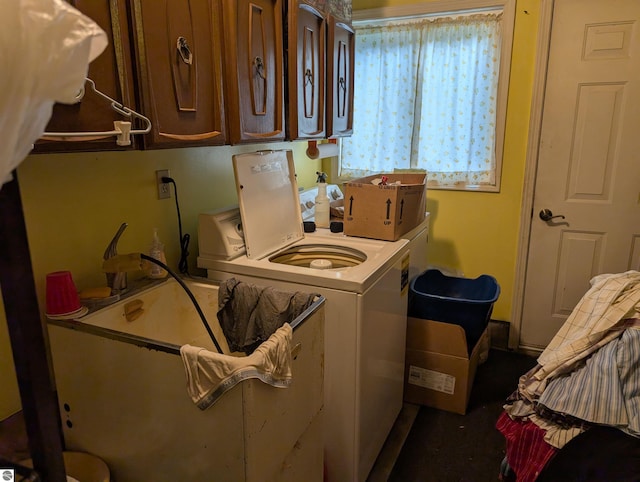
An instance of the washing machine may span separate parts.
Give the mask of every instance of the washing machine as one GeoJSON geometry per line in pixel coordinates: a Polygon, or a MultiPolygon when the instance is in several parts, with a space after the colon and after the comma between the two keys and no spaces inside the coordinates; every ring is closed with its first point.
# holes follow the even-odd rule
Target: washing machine
{"type": "Polygon", "coordinates": [[[271,286],[289,291],[301,290],[318,293],[326,297],[325,312],[324,404],[323,410],[326,472],[330,481],[365,481],[402,406],[408,285],[412,273],[426,268],[428,218],[405,238],[392,242],[350,237],[324,229],[304,234],[299,196],[291,151],[285,150],[235,155],[233,161],[239,207],[200,214],[198,267],[206,269],[208,278],[220,281],[233,277],[254,284],[271,286]]]}

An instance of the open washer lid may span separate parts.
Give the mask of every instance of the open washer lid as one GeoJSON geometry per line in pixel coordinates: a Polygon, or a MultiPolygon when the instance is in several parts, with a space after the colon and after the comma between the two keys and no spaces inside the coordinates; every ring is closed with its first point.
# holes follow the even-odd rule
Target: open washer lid
{"type": "Polygon", "coordinates": [[[298,200],[297,184],[295,176],[295,169],[292,150],[278,150],[276,151],[260,151],[252,153],[233,155],[232,158],[245,241],[247,258],[260,259],[304,238],[302,220],[298,200]]]}

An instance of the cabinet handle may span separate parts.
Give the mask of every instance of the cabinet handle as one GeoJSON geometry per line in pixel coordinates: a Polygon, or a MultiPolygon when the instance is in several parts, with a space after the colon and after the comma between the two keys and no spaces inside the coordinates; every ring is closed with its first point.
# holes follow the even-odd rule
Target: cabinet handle
{"type": "Polygon", "coordinates": [[[310,69],[306,69],[304,76],[305,80],[305,85],[309,84],[313,85],[313,74],[311,70],[310,69]]]}
{"type": "Polygon", "coordinates": [[[344,77],[340,77],[339,80],[339,88],[343,90],[344,91],[346,91],[346,82],[344,77]]]}
{"type": "Polygon", "coordinates": [[[259,57],[255,57],[254,62],[255,69],[258,76],[264,80],[266,80],[264,73],[264,63],[262,58],[258,56],[259,57]]]}
{"type": "Polygon", "coordinates": [[[177,50],[183,62],[189,65],[192,65],[193,56],[186,39],[181,36],[177,38],[177,50]]]}

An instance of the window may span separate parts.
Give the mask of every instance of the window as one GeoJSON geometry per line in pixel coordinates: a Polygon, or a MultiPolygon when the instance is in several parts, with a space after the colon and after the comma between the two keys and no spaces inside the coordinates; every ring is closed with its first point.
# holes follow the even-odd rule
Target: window
{"type": "Polygon", "coordinates": [[[426,169],[428,177],[428,187],[433,188],[499,191],[506,91],[500,84],[505,82],[510,51],[504,44],[505,16],[502,8],[496,10],[495,6],[489,10],[440,15],[412,15],[393,20],[377,21],[353,21],[356,32],[354,110],[354,133],[352,137],[342,139],[339,177],[349,178],[402,169],[426,169]]]}

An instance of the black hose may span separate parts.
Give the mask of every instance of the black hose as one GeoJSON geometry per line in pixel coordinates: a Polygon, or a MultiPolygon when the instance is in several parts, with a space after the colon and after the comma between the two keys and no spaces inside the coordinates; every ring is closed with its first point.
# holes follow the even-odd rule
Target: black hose
{"type": "Polygon", "coordinates": [[[191,300],[203,323],[205,328],[218,351],[221,355],[223,352],[218,342],[207,321],[205,316],[195,298],[193,294],[186,285],[167,265],[156,259],[141,252],[141,258],[151,262],[163,268],[178,282],[185,291],[191,300]]]}
{"type": "Polygon", "coordinates": [[[180,259],[178,263],[178,268],[181,274],[188,274],[188,259],[189,253],[188,249],[190,241],[190,236],[187,232],[183,235],[180,209],[179,205],[177,185],[174,179],[170,177],[165,176],[161,178],[163,183],[172,183],[174,187],[176,209],[177,213],[179,233],[180,259]]]}

